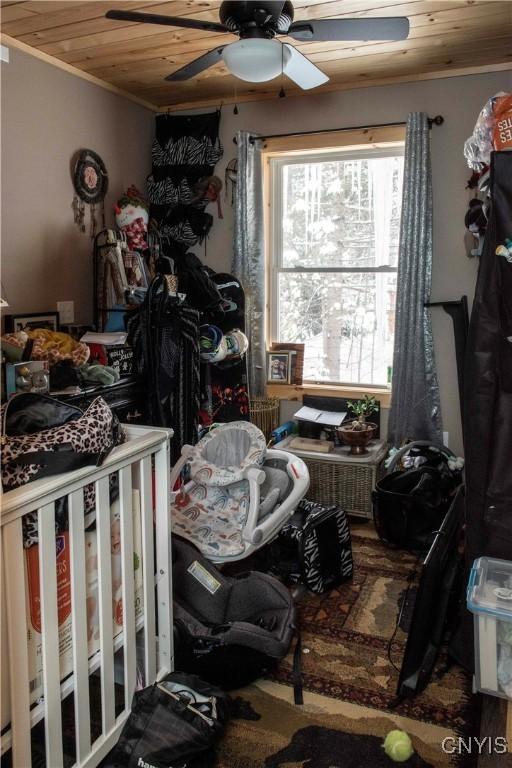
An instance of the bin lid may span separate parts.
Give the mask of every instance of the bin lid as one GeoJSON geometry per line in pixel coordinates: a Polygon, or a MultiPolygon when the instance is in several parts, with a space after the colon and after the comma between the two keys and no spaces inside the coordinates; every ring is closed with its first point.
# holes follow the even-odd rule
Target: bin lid
{"type": "Polygon", "coordinates": [[[467,591],[467,608],[474,613],[485,613],[497,616],[508,621],[512,621],[512,562],[486,557],[482,557],[474,561],[469,579],[467,591]]]}

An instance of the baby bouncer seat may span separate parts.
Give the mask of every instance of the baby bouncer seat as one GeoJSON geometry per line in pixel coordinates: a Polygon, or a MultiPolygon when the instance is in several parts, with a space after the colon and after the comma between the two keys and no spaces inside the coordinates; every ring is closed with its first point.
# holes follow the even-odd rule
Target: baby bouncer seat
{"type": "Polygon", "coordinates": [[[281,450],[267,449],[264,435],[254,424],[240,421],[227,423],[212,430],[195,446],[183,445],[181,457],[171,472],[171,489],[175,487],[181,475],[185,479],[175,495],[171,508],[171,521],[173,532],[192,542],[207,559],[219,563],[243,559],[273,539],[291,516],[309,487],[309,474],[306,466],[300,458],[281,450]]]}

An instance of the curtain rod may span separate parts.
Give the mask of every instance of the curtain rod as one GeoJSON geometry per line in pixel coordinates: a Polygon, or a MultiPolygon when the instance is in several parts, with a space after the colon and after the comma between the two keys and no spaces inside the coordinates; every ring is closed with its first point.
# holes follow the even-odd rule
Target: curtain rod
{"type": "MultiPolygon", "coordinates": [[[[378,124],[353,126],[349,127],[317,130],[300,132],[296,132],[284,134],[277,134],[262,136],[251,136],[249,140],[251,144],[257,141],[264,141],[270,139],[285,137],[303,136],[310,135],[319,135],[327,133],[340,132],[345,132],[357,130],[365,130],[369,129],[407,125],[406,121],[395,122],[378,124]]],[[[444,116],[438,115],[432,118],[428,118],[429,129],[434,125],[442,125],[444,122],[444,116]]]]}

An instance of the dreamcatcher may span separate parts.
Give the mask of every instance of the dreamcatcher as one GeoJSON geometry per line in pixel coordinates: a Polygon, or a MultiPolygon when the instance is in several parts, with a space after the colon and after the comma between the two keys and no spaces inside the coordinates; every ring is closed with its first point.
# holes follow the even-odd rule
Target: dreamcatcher
{"type": "Polygon", "coordinates": [[[82,232],[86,232],[85,219],[85,206],[90,205],[90,236],[95,237],[98,228],[97,213],[97,205],[101,216],[102,228],[105,228],[104,200],[108,187],[108,176],[105,164],[97,153],[89,149],[79,151],[73,170],[73,184],[75,192],[72,205],[75,223],[82,232]]]}

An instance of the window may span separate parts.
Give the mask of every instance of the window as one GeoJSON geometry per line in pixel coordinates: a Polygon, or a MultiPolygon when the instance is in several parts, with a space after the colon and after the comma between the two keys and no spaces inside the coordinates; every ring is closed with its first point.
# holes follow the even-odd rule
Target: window
{"type": "Polygon", "coordinates": [[[303,342],[305,346],[304,379],[311,382],[371,386],[387,386],[392,362],[395,305],[403,168],[403,145],[385,149],[367,148],[277,155],[270,158],[270,330],[271,340],[285,342],[303,342]]]}

